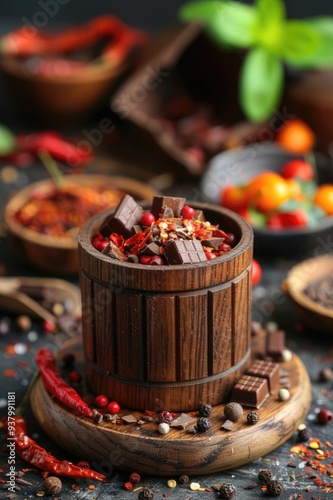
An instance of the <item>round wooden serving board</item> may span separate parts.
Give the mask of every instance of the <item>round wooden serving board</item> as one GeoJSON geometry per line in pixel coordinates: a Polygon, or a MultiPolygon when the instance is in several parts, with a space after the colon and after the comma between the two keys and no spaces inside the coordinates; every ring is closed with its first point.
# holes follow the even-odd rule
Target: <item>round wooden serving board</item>
{"type": "MultiPolygon", "coordinates": [[[[185,429],[172,429],[167,435],[160,435],[157,422],[119,424],[104,421],[98,425],[91,419],[77,415],[71,410],[66,408],[50,396],[39,377],[31,393],[31,403],[35,417],[43,429],[58,445],[83,459],[89,460],[93,468],[109,470],[113,467],[120,470],[130,471],[134,470],[146,475],[167,476],[174,474],[203,475],[239,467],[269,453],[286,441],[293,434],[308,412],[311,401],[311,386],[308,374],[301,360],[293,353],[292,360],[281,364],[280,371],[284,379],[288,380],[290,399],[283,403],[273,393],[258,411],[260,418],[259,423],[252,425],[247,424],[247,415],[253,408],[244,408],[244,414],[240,421],[235,423],[232,431],[226,431],[220,428],[224,421],[224,404],[215,406],[210,417],[212,425],[208,432],[192,434],[187,432],[189,427],[197,422],[198,416],[196,412],[187,413],[195,420],[185,429]]],[[[137,420],[144,419],[144,413],[122,408],[118,417],[133,415],[137,420]]],[[[89,393],[83,398],[93,407],[94,395],[89,393]]],[[[81,344],[76,344],[76,359],[82,355],[81,344]]],[[[73,352],[73,344],[69,351],[73,352]]]]}

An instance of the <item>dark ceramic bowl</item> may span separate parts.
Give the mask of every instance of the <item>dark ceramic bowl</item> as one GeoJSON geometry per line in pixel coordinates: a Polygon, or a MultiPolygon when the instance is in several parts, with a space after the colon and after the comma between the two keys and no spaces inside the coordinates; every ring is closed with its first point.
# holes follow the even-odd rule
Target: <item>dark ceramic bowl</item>
{"type": "MultiPolygon", "coordinates": [[[[219,200],[221,189],[228,184],[244,184],[259,173],[267,170],[278,171],[285,162],[302,156],[290,154],[273,143],[255,143],[248,146],[234,150],[224,152],[214,157],[210,163],[201,181],[201,190],[206,200],[219,204],[219,200]]],[[[310,255],[317,251],[322,254],[332,251],[332,245],[331,236],[333,232],[333,215],[320,221],[316,226],[275,231],[268,228],[254,228],[254,253],[261,256],[270,255],[283,255],[298,254],[304,256],[310,255]]],[[[328,158],[315,154],[319,184],[328,183],[333,183],[333,167],[328,158]]]]}

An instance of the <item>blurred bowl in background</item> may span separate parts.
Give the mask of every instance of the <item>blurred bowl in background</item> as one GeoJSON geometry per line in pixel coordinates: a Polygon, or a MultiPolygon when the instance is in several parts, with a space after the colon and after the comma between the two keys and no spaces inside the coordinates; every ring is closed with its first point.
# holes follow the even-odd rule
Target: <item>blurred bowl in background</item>
{"type": "Polygon", "coordinates": [[[291,268],[282,284],[282,288],[291,301],[296,313],[304,323],[305,327],[310,327],[317,331],[322,331],[333,334],[333,309],[318,303],[310,298],[305,292],[306,288],[310,285],[315,283],[328,276],[333,276],[333,254],[327,254],[308,259],[296,265],[291,268]]]}
{"type": "MultiPolygon", "coordinates": [[[[220,153],[211,160],[206,171],[202,177],[201,184],[201,190],[206,201],[220,204],[221,190],[229,184],[240,185],[244,184],[261,172],[270,171],[278,172],[285,163],[290,160],[304,157],[286,152],[274,143],[268,142],[266,143],[256,143],[240,148],[220,153]]],[[[300,257],[309,255],[321,246],[322,252],[331,250],[325,248],[328,244],[327,239],[332,233],[333,227],[333,215],[319,221],[315,226],[295,228],[288,228],[280,230],[273,230],[267,227],[254,227],[254,253],[259,256],[284,256],[298,253],[300,257]]],[[[328,183],[333,184],[333,167],[328,158],[315,154],[318,184],[328,183]]]]}
{"type": "MultiPolygon", "coordinates": [[[[79,227],[75,227],[69,236],[58,236],[45,234],[26,227],[18,221],[16,214],[29,201],[37,197],[47,197],[49,193],[54,192],[55,188],[52,180],[48,179],[31,184],[15,193],[8,201],[5,206],[3,216],[5,229],[9,243],[20,258],[38,269],[52,274],[75,275],[79,272],[77,235],[79,227]]],[[[83,192],[85,188],[89,188],[89,197],[95,188],[97,197],[100,189],[112,192],[113,205],[107,208],[115,207],[126,192],[138,200],[151,200],[158,192],[153,188],[137,180],[125,177],[80,174],[66,176],[66,187],[73,187],[83,192]]],[[[45,215],[50,218],[51,227],[55,226],[55,215],[49,207],[49,213],[45,215]]]]}
{"type": "Polygon", "coordinates": [[[113,16],[100,16],[84,24],[53,35],[37,29],[26,34],[25,27],[4,35],[1,39],[0,67],[9,90],[19,105],[41,119],[44,123],[54,126],[60,126],[72,124],[92,113],[106,100],[117,86],[122,76],[130,69],[133,62],[133,49],[146,42],[146,35],[129,27],[113,16]]]}

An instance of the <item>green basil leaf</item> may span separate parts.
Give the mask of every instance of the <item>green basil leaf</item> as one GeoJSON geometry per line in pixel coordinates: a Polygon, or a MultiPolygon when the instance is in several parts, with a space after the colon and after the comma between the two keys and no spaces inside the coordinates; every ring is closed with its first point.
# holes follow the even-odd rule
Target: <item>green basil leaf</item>
{"type": "Polygon", "coordinates": [[[240,77],[240,102],[244,112],[251,121],[258,122],[263,121],[271,115],[274,109],[278,106],[283,87],[283,69],[280,60],[274,55],[268,52],[262,48],[258,47],[251,50],[247,55],[244,61],[240,77]]]}
{"type": "Polygon", "coordinates": [[[333,65],[333,17],[327,16],[323,16],[321,17],[307,19],[307,23],[316,31],[320,39],[320,43],[317,50],[298,61],[298,66],[311,68],[312,67],[325,67],[333,65]]]}
{"type": "Polygon", "coordinates": [[[321,39],[319,34],[311,25],[304,21],[289,21],[285,24],[283,38],[284,41],[282,49],[282,56],[286,62],[295,66],[304,66],[304,62],[309,58],[313,57],[316,52],[320,49],[321,43],[321,39]]]}
{"type": "Polygon", "coordinates": [[[6,127],[2,125],[0,125],[0,153],[1,155],[5,155],[10,153],[14,151],[16,142],[15,137],[10,130],[6,127]]]}
{"type": "Polygon", "coordinates": [[[264,47],[271,52],[276,54],[280,54],[283,40],[282,34],[285,23],[286,16],[284,4],[281,0],[258,0],[256,4],[258,19],[258,27],[256,33],[256,44],[264,47]]]}
{"type": "Polygon", "coordinates": [[[257,12],[253,7],[235,2],[227,2],[223,9],[219,10],[207,25],[208,34],[212,37],[215,42],[223,45],[225,44],[242,48],[251,46],[255,42],[258,22],[257,12]]]}
{"type": "Polygon", "coordinates": [[[228,2],[227,0],[204,0],[202,1],[191,2],[184,5],[179,9],[178,14],[180,19],[185,22],[198,21],[206,24],[214,18],[217,14],[228,2]]]}
{"type": "Polygon", "coordinates": [[[284,2],[281,0],[256,0],[256,7],[258,14],[260,22],[263,25],[267,23],[276,22],[282,22],[286,18],[286,14],[284,2]]]}

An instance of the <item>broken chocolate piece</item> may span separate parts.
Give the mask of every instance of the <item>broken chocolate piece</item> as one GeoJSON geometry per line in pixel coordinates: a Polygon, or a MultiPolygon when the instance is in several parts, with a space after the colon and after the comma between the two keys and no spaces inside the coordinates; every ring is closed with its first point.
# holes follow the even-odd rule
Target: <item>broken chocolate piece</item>
{"type": "Polygon", "coordinates": [[[260,360],[256,360],[250,367],[247,371],[247,374],[259,377],[265,378],[268,383],[269,391],[272,392],[278,387],[280,379],[280,375],[279,364],[274,362],[260,360]]]}
{"type": "Polygon", "coordinates": [[[224,430],[228,431],[232,431],[234,426],[233,422],[230,420],[226,419],[224,423],[221,425],[221,429],[224,430]]]}
{"type": "Polygon", "coordinates": [[[125,237],[126,238],[130,237],[134,232],[133,228],[140,220],[143,213],[143,208],[137,204],[133,197],[127,194],[122,198],[115,212],[109,217],[104,222],[100,230],[101,234],[106,237],[110,236],[111,233],[116,233],[125,237]]]}
{"type": "Polygon", "coordinates": [[[164,254],[167,261],[169,265],[185,264],[189,264],[194,263],[203,262],[207,260],[206,256],[200,241],[196,240],[171,240],[165,245],[164,250],[164,254]]]}
{"type": "Polygon", "coordinates": [[[185,413],[181,413],[178,417],[173,419],[174,420],[170,423],[170,427],[178,428],[180,429],[184,429],[191,424],[193,424],[194,423],[196,419],[191,417],[185,413]]]}
{"type": "Polygon", "coordinates": [[[182,208],[185,204],[186,200],[185,198],[178,197],[158,196],[154,196],[152,204],[152,208],[151,210],[156,219],[162,217],[164,212],[167,207],[172,210],[174,217],[180,217],[182,208]]]}
{"type": "Polygon", "coordinates": [[[203,240],[202,243],[203,246],[210,247],[216,250],[218,250],[219,246],[225,241],[224,238],[214,237],[213,237],[206,240],[203,240]]]}
{"type": "Polygon", "coordinates": [[[232,391],[231,397],[231,401],[239,402],[242,405],[251,407],[260,408],[269,396],[268,383],[265,378],[257,377],[249,375],[243,375],[234,387],[232,391]]]}
{"type": "Polygon", "coordinates": [[[121,417],[122,421],[128,424],[131,423],[137,423],[137,419],[133,416],[135,415],[126,415],[121,417]]]}
{"type": "Polygon", "coordinates": [[[152,242],[145,246],[142,252],[145,255],[160,255],[160,246],[154,242],[152,242]]]}
{"type": "Polygon", "coordinates": [[[282,361],[282,352],[285,348],[285,332],[282,330],[277,330],[275,331],[271,331],[267,332],[266,347],[266,355],[270,357],[276,361],[282,361]]]}

